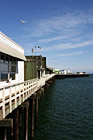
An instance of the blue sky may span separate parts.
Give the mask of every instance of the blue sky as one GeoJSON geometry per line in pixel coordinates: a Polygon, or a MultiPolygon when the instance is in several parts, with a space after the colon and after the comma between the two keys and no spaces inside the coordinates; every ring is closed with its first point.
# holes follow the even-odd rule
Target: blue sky
{"type": "MultiPolygon", "coordinates": [[[[10,0],[1,0],[0,3],[0,30],[5,34],[23,47],[25,51],[25,55],[32,55],[31,49],[36,47],[34,46],[41,46],[41,54],[46,57],[47,57],[47,65],[54,68],[65,69],[66,69],[70,68],[73,72],[80,71],[93,72],[93,0],[14,0],[16,1],[10,0]],[[20,19],[28,21],[28,23],[22,23],[19,21],[20,19]]],[[[38,48],[34,54],[40,54],[40,50],[38,48]]]]}

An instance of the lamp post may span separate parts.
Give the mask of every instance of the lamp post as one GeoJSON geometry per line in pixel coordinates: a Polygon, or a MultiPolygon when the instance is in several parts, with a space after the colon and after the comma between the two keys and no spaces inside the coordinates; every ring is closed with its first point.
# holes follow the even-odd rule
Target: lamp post
{"type": "Polygon", "coordinates": [[[40,50],[40,56],[41,54],[41,47],[39,45],[38,47],[40,50]]]}
{"type": "Polygon", "coordinates": [[[32,47],[32,57],[33,55],[34,49],[32,47]]]}
{"type": "Polygon", "coordinates": [[[37,52],[36,53],[37,46],[35,46],[35,47],[35,55],[37,52]]]}

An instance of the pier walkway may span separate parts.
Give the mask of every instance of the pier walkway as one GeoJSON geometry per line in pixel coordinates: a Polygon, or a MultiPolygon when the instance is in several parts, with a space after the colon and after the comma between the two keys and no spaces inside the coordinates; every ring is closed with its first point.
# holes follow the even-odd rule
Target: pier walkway
{"type": "Polygon", "coordinates": [[[14,83],[9,83],[8,85],[4,85],[0,87],[0,120],[4,119],[8,114],[9,114],[20,105],[26,100],[34,94],[42,87],[44,86],[46,82],[55,76],[55,74],[48,74],[50,75],[45,75],[43,78],[39,79],[35,78],[37,79],[34,79],[22,82],[16,83],[12,84],[14,83]]]}

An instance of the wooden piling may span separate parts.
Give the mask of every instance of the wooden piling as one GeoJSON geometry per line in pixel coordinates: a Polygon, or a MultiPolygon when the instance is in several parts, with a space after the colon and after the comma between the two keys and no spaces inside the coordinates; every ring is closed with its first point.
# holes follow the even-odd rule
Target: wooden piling
{"type": "Polygon", "coordinates": [[[0,120],[0,128],[4,128],[4,140],[7,140],[7,129],[10,128],[11,128],[11,140],[15,140],[13,138],[13,119],[2,119],[4,120],[0,120]]]}
{"type": "Polygon", "coordinates": [[[35,127],[37,130],[38,122],[38,95],[35,100],[35,127]]]}
{"type": "Polygon", "coordinates": [[[28,140],[28,107],[26,107],[26,140],[28,140]]]}
{"type": "Polygon", "coordinates": [[[11,140],[13,140],[13,135],[14,137],[13,132],[13,119],[11,119],[11,140]]]}
{"type": "Polygon", "coordinates": [[[34,106],[35,102],[33,97],[31,100],[31,136],[33,139],[34,135],[34,106]]]}
{"type": "Polygon", "coordinates": [[[4,132],[4,140],[7,140],[7,129],[5,127],[4,132]]]}
{"type": "MultiPolygon", "coordinates": [[[[24,120],[25,131],[24,135],[24,139],[27,140],[28,140],[28,114],[29,102],[28,101],[24,102],[20,107],[22,111],[24,108],[25,112],[24,110],[25,114],[23,115],[25,115],[24,120]]],[[[21,119],[22,119],[22,118],[21,117],[21,119]]]]}
{"type": "Polygon", "coordinates": [[[16,109],[14,113],[14,138],[15,140],[19,140],[19,109],[16,109]]]}

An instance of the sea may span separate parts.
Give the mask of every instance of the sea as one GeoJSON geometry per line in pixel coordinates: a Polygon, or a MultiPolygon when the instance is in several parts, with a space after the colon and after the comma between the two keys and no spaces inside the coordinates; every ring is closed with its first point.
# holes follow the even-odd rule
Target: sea
{"type": "Polygon", "coordinates": [[[41,100],[39,100],[39,104],[38,123],[38,127],[36,131],[35,129],[35,138],[34,136],[33,140],[93,140],[93,77],[92,73],[89,77],[61,79],[56,79],[53,83],[45,93],[41,100]]]}

